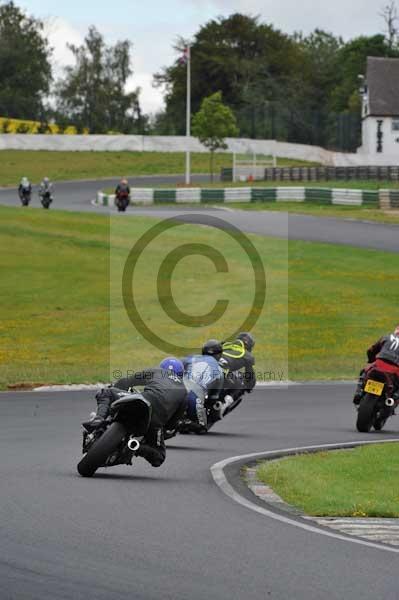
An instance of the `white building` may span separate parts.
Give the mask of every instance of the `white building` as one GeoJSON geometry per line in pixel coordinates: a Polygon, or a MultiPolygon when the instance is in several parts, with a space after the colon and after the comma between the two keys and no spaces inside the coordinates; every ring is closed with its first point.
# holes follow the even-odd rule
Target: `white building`
{"type": "Polygon", "coordinates": [[[397,164],[399,160],[399,59],[391,58],[368,57],[366,75],[362,92],[362,146],[358,149],[358,153],[374,156],[377,160],[390,157],[390,164],[397,164]]]}

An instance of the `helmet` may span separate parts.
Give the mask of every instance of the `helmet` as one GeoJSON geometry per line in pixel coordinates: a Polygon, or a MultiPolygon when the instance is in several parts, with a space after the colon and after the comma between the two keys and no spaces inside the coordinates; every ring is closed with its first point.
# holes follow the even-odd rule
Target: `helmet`
{"type": "Polygon", "coordinates": [[[28,185],[29,183],[29,182],[28,178],[24,176],[24,177],[21,178],[21,184],[24,185],[28,185]]]}
{"type": "Polygon", "coordinates": [[[182,361],[174,357],[169,357],[161,361],[160,366],[162,369],[173,372],[176,376],[181,377],[183,376],[184,371],[184,367],[182,361]]]}
{"type": "Polygon", "coordinates": [[[122,178],[121,180],[121,184],[123,184],[127,185],[128,183],[127,179],[126,178],[122,178]]]}
{"type": "Polygon", "coordinates": [[[237,339],[241,340],[244,344],[245,347],[247,351],[251,352],[255,345],[255,340],[253,336],[248,332],[240,332],[237,337],[237,339]]]}
{"type": "Polygon", "coordinates": [[[48,177],[44,177],[43,180],[44,183],[48,184],[49,182],[49,178],[48,177]]]}
{"type": "Polygon", "coordinates": [[[202,354],[205,355],[215,356],[220,355],[224,352],[223,351],[222,343],[215,339],[211,339],[207,341],[203,344],[202,350],[202,354]]]}

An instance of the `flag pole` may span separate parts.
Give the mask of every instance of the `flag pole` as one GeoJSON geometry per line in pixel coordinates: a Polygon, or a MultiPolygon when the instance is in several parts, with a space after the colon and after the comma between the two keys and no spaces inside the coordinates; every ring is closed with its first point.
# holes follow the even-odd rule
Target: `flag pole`
{"type": "Polygon", "coordinates": [[[189,44],[186,49],[187,55],[187,66],[186,103],[186,164],[185,181],[186,185],[190,185],[190,146],[191,124],[191,48],[189,44]]]}

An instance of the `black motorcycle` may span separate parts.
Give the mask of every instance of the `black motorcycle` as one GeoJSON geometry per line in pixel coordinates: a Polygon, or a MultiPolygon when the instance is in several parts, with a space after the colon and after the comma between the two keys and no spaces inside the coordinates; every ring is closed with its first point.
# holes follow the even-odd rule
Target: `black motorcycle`
{"type": "Polygon", "coordinates": [[[399,402],[398,387],[396,377],[391,373],[386,372],[376,368],[372,368],[367,374],[364,385],[362,397],[359,404],[356,425],[358,432],[368,432],[373,428],[377,431],[381,430],[385,424],[388,418],[395,414],[395,409],[399,402]]]}
{"type": "Polygon", "coordinates": [[[221,413],[225,404],[223,400],[206,397],[204,402],[207,419],[207,424],[206,431],[197,423],[192,420],[187,416],[178,422],[174,430],[165,430],[165,439],[169,439],[175,436],[177,433],[186,434],[194,433],[200,435],[208,432],[215,424],[234,410],[240,403],[246,391],[244,388],[233,402],[226,407],[222,418],[221,413]]]}
{"type": "Polygon", "coordinates": [[[49,209],[51,202],[52,204],[53,199],[50,191],[46,191],[40,196],[41,200],[41,203],[44,209],[49,209]]]}
{"type": "Polygon", "coordinates": [[[115,200],[115,205],[116,205],[119,212],[125,212],[127,207],[130,203],[130,197],[128,193],[129,192],[120,192],[116,195],[115,200]]]}
{"type": "Polygon", "coordinates": [[[22,189],[19,195],[20,195],[20,199],[23,206],[28,206],[31,200],[31,192],[27,189],[22,189]]]}
{"type": "Polygon", "coordinates": [[[128,392],[125,394],[119,394],[120,397],[111,404],[109,416],[101,427],[94,427],[90,421],[83,423],[83,452],[84,456],[77,466],[78,473],[84,477],[92,477],[99,467],[110,467],[123,464],[130,465],[140,446],[140,443],[148,429],[151,418],[152,406],[141,394],[128,392]]]}

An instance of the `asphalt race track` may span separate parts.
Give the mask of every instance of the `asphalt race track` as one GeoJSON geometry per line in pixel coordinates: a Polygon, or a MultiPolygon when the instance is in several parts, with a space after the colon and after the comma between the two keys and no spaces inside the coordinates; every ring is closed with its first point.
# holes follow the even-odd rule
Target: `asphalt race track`
{"type": "MultiPolygon", "coordinates": [[[[17,392],[0,394],[0,482],[0,600],[156,600],[372,600],[398,600],[398,554],[319,535],[253,512],[224,495],[211,478],[210,466],[229,457],[297,446],[394,438],[399,439],[399,418],[391,418],[382,433],[360,434],[355,430],[355,415],[351,400],[353,384],[298,385],[288,388],[262,388],[247,396],[238,408],[206,436],[179,436],[167,442],[167,461],[158,470],[137,458],[132,467],[122,466],[100,471],[93,479],[82,479],[75,470],[81,455],[81,423],[94,407],[93,392],[17,392]]],[[[398,227],[290,214],[288,224],[288,238],[349,244],[399,252],[398,227]]],[[[134,208],[129,213],[163,216],[182,215],[189,221],[194,212],[217,215],[248,232],[286,237],[288,220],[280,213],[235,211],[218,209],[134,208]]],[[[116,181],[57,183],[54,208],[106,212],[89,204],[98,189],[114,185],[116,181]]],[[[18,206],[14,190],[0,190],[0,203],[18,206]]],[[[146,178],[147,185],[164,182],[166,178],[146,178]]],[[[144,185],[142,178],[131,184],[144,185]]],[[[241,489],[242,484],[238,478],[234,483],[241,489]]],[[[32,206],[39,206],[36,196],[32,206]]]]}
{"type": "MultiPolygon", "coordinates": [[[[343,219],[325,218],[268,211],[258,212],[233,210],[230,205],[225,209],[200,206],[188,208],[180,207],[129,207],[127,214],[135,214],[166,218],[178,215],[185,215],[181,218],[187,221],[195,221],[192,212],[217,216],[238,227],[245,232],[284,238],[288,235],[289,239],[344,244],[381,250],[399,252],[399,226],[343,219]]],[[[105,213],[109,210],[104,207],[96,207],[91,204],[98,190],[114,187],[117,182],[116,178],[99,181],[82,181],[55,183],[55,200],[50,210],[57,209],[105,213]]],[[[152,186],[168,183],[173,185],[182,180],[182,176],[150,176],[129,179],[130,184],[137,187],[152,186]]],[[[0,189],[0,203],[11,206],[21,206],[16,189],[0,189]]],[[[35,186],[30,207],[40,207],[35,186]]],[[[193,181],[207,181],[209,176],[194,176],[193,181]]],[[[112,213],[117,214],[116,209],[111,209],[112,213]]]]}
{"type": "Polygon", "coordinates": [[[288,599],[393,600],[398,598],[397,576],[398,555],[317,535],[254,513],[225,496],[213,482],[209,469],[213,464],[228,457],[253,452],[322,443],[398,437],[399,419],[394,417],[383,433],[359,434],[354,429],[355,414],[351,404],[352,385],[298,385],[289,389],[262,389],[253,393],[230,415],[206,436],[180,436],[168,441],[167,462],[157,470],[136,458],[132,467],[122,466],[107,470],[103,469],[92,479],[81,478],[76,471],[81,441],[80,424],[94,407],[93,394],[86,392],[33,392],[0,394],[0,420],[2,424],[0,477],[1,485],[0,522],[1,555],[0,564],[1,600],[121,599],[148,600],[159,598],[167,600],[288,599]]]}

